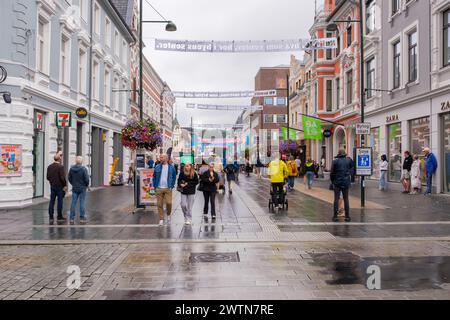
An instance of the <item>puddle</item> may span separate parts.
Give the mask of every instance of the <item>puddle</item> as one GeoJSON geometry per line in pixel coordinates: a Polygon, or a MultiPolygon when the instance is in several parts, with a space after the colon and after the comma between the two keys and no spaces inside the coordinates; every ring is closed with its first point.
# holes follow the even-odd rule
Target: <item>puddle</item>
{"type": "Polygon", "coordinates": [[[367,279],[372,274],[367,272],[367,268],[372,265],[379,266],[381,273],[381,290],[388,290],[413,291],[429,289],[442,289],[446,284],[450,283],[450,256],[410,257],[368,257],[362,258],[351,253],[328,253],[326,254],[311,254],[313,259],[311,263],[312,264],[323,268],[322,274],[331,274],[332,279],[325,281],[331,285],[341,285],[360,284],[366,286],[367,279]]]}

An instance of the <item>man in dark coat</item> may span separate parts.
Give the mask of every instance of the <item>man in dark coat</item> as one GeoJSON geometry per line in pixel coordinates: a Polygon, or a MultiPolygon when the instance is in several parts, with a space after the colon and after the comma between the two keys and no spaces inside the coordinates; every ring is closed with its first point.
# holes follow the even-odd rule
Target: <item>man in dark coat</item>
{"type": "Polygon", "coordinates": [[[345,212],[345,221],[350,223],[351,219],[349,213],[349,189],[351,185],[351,177],[353,173],[354,167],[353,160],[347,157],[345,150],[339,150],[338,154],[335,160],[333,161],[331,169],[331,174],[330,176],[334,191],[334,210],[333,221],[338,221],[338,217],[339,203],[340,194],[342,193],[344,202],[345,212]]]}
{"type": "Polygon", "coordinates": [[[54,223],[54,208],[56,197],[58,202],[57,205],[57,222],[65,222],[66,220],[63,216],[63,200],[64,196],[67,191],[67,182],[65,176],[64,166],[61,163],[61,156],[59,152],[54,156],[54,162],[48,166],[47,171],[47,180],[49,181],[51,188],[51,192],[49,206],[48,210],[49,216],[49,223],[52,224],[54,223]]]}

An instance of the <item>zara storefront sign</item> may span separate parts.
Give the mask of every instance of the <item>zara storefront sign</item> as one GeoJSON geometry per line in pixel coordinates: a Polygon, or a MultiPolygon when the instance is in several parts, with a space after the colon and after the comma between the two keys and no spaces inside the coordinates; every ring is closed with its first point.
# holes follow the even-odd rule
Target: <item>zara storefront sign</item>
{"type": "Polygon", "coordinates": [[[399,121],[399,117],[398,114],[394,114],[396,115],[391,115],[386,117],[386,121],[387,123],[399,121]]]}
{"type": "Polygon", "coordinates": [[[441,105],[441,111],[446,111],[450,110],[450,101],[445,101],[447,102],[442,102],[441,105]]]}
{"type": "Polygon", "coordinates": [[[356,148],[356,175],[359,176],[372,176],[372,148],[356,148]]]}

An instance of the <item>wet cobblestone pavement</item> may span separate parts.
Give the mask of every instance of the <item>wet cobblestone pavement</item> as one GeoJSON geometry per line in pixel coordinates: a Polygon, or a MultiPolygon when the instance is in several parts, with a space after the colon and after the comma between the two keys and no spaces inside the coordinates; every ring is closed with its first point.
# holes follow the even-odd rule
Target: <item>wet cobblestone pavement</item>
{"type": "MultiPolygon", "coordinates": [[[[268,213],[268,181],[242,177],[232,196],[218,195],[218,218],[216,222],[203,221],[201,216],[203,200],[199,193],[195,202],[193,226],[185,228],[177,194],[174,198],[174,216],[170,226],[160,227],[156,225],[158,219],[155,208],[132,214],[132,187],[122,187],[101,189],[88,194],[87,202],[89,225],[48,225],[45,203],[21,210],[0,211],[0,299],[450,299],[450,199],[445,197],[406,196],[394,193],[380,195],[377,190],[368,189],[368,200],[387,205],[387,209],[352,209],[352,223],[331,223],[331,204],[295,191],[289,194],[289,212],[268,213]],[[366,268],[373,265],[379,266],[381,271],[381,290],[369,290],[366,285],[369,275],[366,268]],[[81,287],[77,290],[67,288],[67,266],[78,265],[81,271],[81,287]]],[[[327,182],[316,182],[316,186],[324,186],[327,182]]]]}

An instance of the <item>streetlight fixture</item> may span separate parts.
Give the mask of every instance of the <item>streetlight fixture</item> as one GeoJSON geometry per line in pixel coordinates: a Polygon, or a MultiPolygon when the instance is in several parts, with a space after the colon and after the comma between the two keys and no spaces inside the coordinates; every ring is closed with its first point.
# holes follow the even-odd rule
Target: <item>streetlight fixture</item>
{"type": "MultiPolygon", "coordinates": [[[[365,103],[365,93],[366,91],[364,87],[364,35],[363,12],[363,0],[359,0],[359,20],[350,20],[352,19],[344,20],[335,20],[331,23],[327,25],[326,30],[332,32],[338,31],[337,23],[359,23],[360,29],[360,87],[361,123],[364,123],[365,117],[364,113],[365,103]]],[[[361,176],[361,207],[365,207],[365,176],[361,176]]],[[[361,134],[360,145],[361,148],[365,147],[365,136],[361,134]]]]}

